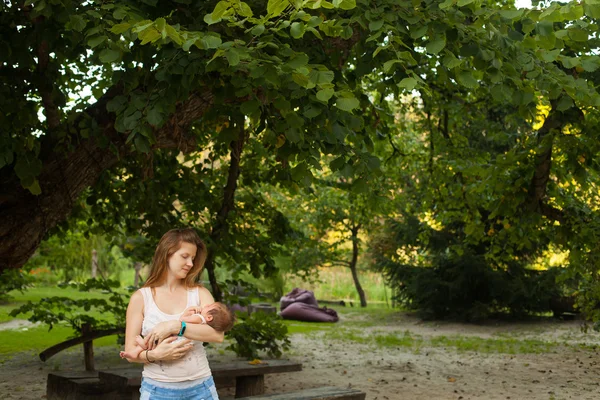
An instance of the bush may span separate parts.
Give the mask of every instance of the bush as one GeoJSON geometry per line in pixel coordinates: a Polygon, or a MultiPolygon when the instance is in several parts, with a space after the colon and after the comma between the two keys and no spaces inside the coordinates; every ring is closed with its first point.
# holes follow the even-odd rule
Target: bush
{"type": "Polygon", "coordinates": [[[395,299],[408,308],[418,310],[423,318],[456,318],[468,321],[476,321],[484,319],[495,313],[507,312],[514,316],[551,311],[551,300],[562,295],[561,287],[555,281],[560,268],[555,268],[544,271],[529,270],[519,265],[513,265],[502,268],[495,268],[487,263],[483,255],[465,255],[461,257],[448,258],[444,257],[437,258],[433,267],[416,267],[388,262],[383,269],[390,283],[395,289],[395,299]]]}
{"type": "MultiPolygon", "coordinates": [[[[11,311],[10,316],[15,317],[20,314],[32,313],[28,320],[32,322],[41,322],[47,324],[50,330],[56,324],[63,322],[69,324],[74,331],[81,334],[83,325],[88,323],[93,330],[110,329],[124,327],[127,307],[130,293],[117,291],[120,286],[119,281],[99,279],[89,279],[83,283],[71,283],[58,285],[62,287],[68,287],[75,288],[82,292],[89,292],[96,291],[107,296],[100,298],[74,299],[58,296],[43,298],[38,302],[28,302],[20,307],[11,311]],[[90,314],[92,310],[96,311],[103,317],[96,319],[90,314]]],[[[128,287],[129,291],[136,290],[128,287]]]]}
{"type": "Polygon", "coordinates": [[[287,326],[283,324],[280,317],[274,314],[266,313],[258,311],[243,319],[243,322],[236,324],[231,331],[226,334],[229,338],[235,339],[235,343],[226,348],[233,351],[240,357],[251,359],[255,359],[260,358],[259,353],[266,352],[269,357],[278,358],[282,356],[283,352],[289,350],[290,344],[287,326]]]}
{"type": "Polygon", "coordinates": [[[7,293],[14,290],[19,290],[22,294],[25,289],[29,286],[32,280],[23,270],[19,269],[9,269],[3,271],[0,275],[0,304],[8,302],[12,297],[7,293]]]}

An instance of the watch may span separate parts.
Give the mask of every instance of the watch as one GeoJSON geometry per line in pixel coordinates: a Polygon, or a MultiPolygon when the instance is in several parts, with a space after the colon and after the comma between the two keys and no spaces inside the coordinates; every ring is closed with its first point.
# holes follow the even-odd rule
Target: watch
{"type": "Polygon", "coordinates": [[[186,323],[185,321],[181,321],[181,328],[178,334],[179,337],[180,335],[180,337],[184,335],[186,328],[186,323]]]}

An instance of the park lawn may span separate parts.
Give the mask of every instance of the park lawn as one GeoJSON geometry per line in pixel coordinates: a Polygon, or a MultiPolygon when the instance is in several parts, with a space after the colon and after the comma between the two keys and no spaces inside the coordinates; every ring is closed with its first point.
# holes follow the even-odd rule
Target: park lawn
{"type": "MultiPolygon", "coordinates": [[[[49,330],[47,325],[43,324],[37,326],[15,329],[0,330],[0,357],[23,351],[36,351],[40,352],[49,347],[76,336],[72,328],[65,324],[54,325],[53,329],[49,330]]],[[[23,305],[29,301],[38,302],[44,298],[56,296],[67,297],[72,299],[101,298],[106,295],[98,292],[84,292],[71,288],[48,287],[40,286],[30,288],[23,293],[15,290],[9,293],[12,297],[11,303],[0,305],[0,323],[6,322],[16,319],[27,319],[30,315],[19,315],[15,317],[10,316],[11,311],[23,305]]],[[[95,339],[94,346],[116,345],[116,335],[95,339]]],[[[106,317],[97,311],[91,310],[85,314],[98,318],[106,317]]]]}
{"type": "MultiPolygon", "coordinates": [[[[55,326],[52,330],[48,331],[48,327],[43,325],[33,327],[16,329],[9,329],[0,331],[0,357],[10,356],[11,354],[26,351],[33,351],[40,352],[54,345],[62,342],[74,336],[74,332],[70,327],[62,325],[55,326]]],[[[117,344],[117,336],[113,335],[94,340],[94,346],[108,346],[117,344]]]]}
{"type": "MultiPolygon", "coordinates": [[[[36,286],[27,289],[24,293],[17,291],[12,291],[8,293],[12,298],[10,303],[6,304],[0,304],[0,323],[9,321],[16,318],[9,315],[11,311],[25,304],[29,301],[34,302],[38,302],[44,298],[52,297],[56,296],[61,297],[67,297],[71,299],[99,298],[108,297],[104,294],[99,292],[83,292],[73,288],[67,288],[40,286],[36,286]]],[[[101,318],[102,314],[92,309],[87,314],[95,318],[101,318]]],[[[26,319],[30,316],[27,314],[22,314],[15,317],[19,319],[26,319]]]]}

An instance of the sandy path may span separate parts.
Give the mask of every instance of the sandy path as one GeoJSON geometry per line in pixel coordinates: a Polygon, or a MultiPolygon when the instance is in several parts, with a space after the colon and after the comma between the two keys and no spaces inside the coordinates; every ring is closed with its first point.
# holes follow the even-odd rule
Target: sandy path
{"type": "MultiPolygon", "coordinates": [[[[327,332],[315,332],[308,335],[292,335],[292,350],[287,356],[304,364],[303,372],[266,376],[267,393],[291,391],[296,389],[329,385],[358,388],[366,392],[368,400],[401,399],[600,399],[600,353],[592,346],[600,341],[599,333],[582,334],[579,322],[542,321],[516,324],[503,322],[474,325],[423,322],[409,315],[398,313],[380,325],[361,328],[359,332],[413,337],[422,341],[421,347],[383,347],[367,342],[361,344],[349,341],[326,339],[327,332]],[[466,337],[526,340],[527,338],[565,344],[551,347],[545,354],[506,354],[459,351],[453,347],[430,346],[429,339],[441,336],[452,337],[466,337]]],[[[76,348],[53,357],[45,363],[38,360],[35,353],[20,353],[9,359],[0,359],[0,399],[44,399],[47,374],[55,370],[83,370],[81,348],[76,348]]],[[[117,347],[96,349],[96,365],[98,369],[126,366],[118,357],[117,347]]],[[[216,362],[234,358],[231,354],[223,354],[224,345],[209,347],[209,357],[216,362]]],[[[365,323],[359,316],[344,319],[343,310],[341,330],[357,331],[352,322],[365,323]]],[[[221,392],[222,399],[231,398],[232,393],[230,389],[221,392]]]]}

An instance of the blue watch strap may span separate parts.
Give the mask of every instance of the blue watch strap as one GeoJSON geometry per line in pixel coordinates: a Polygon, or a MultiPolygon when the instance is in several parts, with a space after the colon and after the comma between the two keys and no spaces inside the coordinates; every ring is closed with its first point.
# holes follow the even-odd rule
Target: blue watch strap
{"type": "Polygon", "coordinates": [[[181,321],[181,328],[178,334],[178,336],[183,336],[185,332],[186,328],[186,323],[185,321],[181,321]]]}

